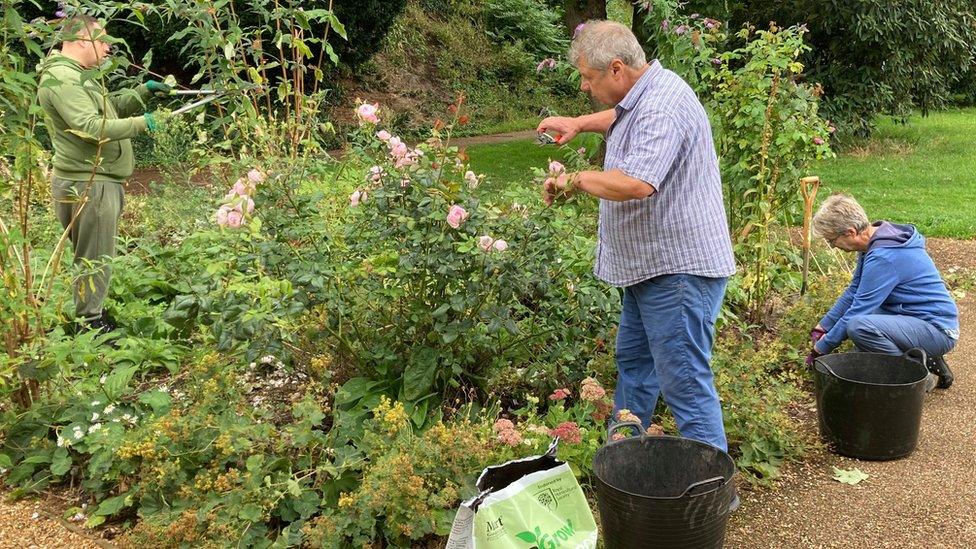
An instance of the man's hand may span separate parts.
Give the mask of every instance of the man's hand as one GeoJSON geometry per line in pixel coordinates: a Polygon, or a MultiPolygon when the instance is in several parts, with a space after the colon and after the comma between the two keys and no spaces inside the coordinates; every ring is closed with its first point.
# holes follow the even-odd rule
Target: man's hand
{"type": "Polygon", "coordinates": [[[167,110],[158,110],[151,113],[145,113],[143,116],[146,122],[147,128],[149,132],[155,132],[167,122],[172,116],[171,112],[167,110]]]}
{"type": "Polygon", "coordinates": [[[168,95],[173,88],[169,85],[165,83],[154,80],[148,80],[145,84],[148,91],[158,96],[163,96],[168,95]]]}
{"type": "Polygon", "coordinates": [[[564,173],[555,178],[547,178],[543,184],[542,199],[547,206],[551,206],[556,198],[569,198],[575,190],[574,178],[575,174],[568,174],[564,173]]]}
{"type": "Polygon", "coordinates": [[[582,130],[579,122],[576,118],[564,117],[548,117],[541,122],[537,128],[537,133],[548,133],[556,139],[556,144],[562,145],[570,141],[582,130]]]}

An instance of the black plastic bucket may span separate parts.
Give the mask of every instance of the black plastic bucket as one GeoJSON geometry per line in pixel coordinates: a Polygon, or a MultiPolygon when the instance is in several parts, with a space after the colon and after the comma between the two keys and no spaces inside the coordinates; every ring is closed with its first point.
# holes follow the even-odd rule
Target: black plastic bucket
{"type": "Polygon", "coordinates": [[[728,454],[706,443],[684,438],[668,436],[648,436],[638,423],[624,422],[613,426],[610,432],[627,427],[640,431],[640,436],[610,442],[598,450],[594,458],[594,474],[604,541],[607,548],[720,548],[723,544],[728,517],[737,502],[732,478],[736,472],[734,462],[728,454]]]}
{"type": "Polygon", "coordinates": [[[867,460],[892,460],[909,455],[917,445],[927,375],[924,352],[919,349],[912,349],[903,356],[855,352],[826,355],[815,359],[815,384],[820,434],[832,451],[846,456],[867,460]]]}

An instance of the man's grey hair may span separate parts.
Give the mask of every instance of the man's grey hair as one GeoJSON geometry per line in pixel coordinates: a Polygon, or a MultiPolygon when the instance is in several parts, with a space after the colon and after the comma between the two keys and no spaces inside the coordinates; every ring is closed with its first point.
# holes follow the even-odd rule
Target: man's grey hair
{"type": "Polygon", "coordinates": [[[832,238],[844,234],[848,229],[853,228],[859,233],[869,227],[869,221],[865,211],[859,203],[851,196],[844,194],[834,194],[826,199],[821,205],[812,220],[814,232],[818,235],[825,238],[832,238]]]}
{"type": "Polygon", "coordinates": [[[642,69],[647,63],[645,53],[631,29],[617,22],[600,20],[593,20],[585,23],[577,33],[572,42],[569,51],[569,59],[574,66],[578,67],[581,59],[585,59],[586,64],[591,68],[602,71],[606,71],[613,59],[618,59],[626,65],[635,69],[642,69]]]}

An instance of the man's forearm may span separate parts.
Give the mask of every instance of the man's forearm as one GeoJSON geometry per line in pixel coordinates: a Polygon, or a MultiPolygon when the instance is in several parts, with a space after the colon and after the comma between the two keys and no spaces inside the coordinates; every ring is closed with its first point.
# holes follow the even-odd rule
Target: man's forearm
{"type": "Polygon", "coordinates": [[[616,112],[614,108],[577,117],[581,128],[580,132],[593,132],[606,134],[616,117],[616,112]]]}
{"type": "Polygon", "coordinates": [[[646,198],[655,192],[654,187],[640,180],[627,175],[618,169],[607,171],[585,171],[576,173],[574,183],[577,190],[604,199],[614,201],[623,201],[646,198]]]}

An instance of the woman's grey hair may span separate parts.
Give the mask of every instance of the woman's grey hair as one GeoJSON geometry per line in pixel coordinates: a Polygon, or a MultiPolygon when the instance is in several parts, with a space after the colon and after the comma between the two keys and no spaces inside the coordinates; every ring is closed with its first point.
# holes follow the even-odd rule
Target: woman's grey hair
{"type": "Polygon", "coordinates": [[[602,71],[606,71],[613,59],[618,59],[626,65],[635,69],[642,69],[647,64],[645,53],[632,31],[624,25],[613,21],[593,20],[585,23],[577,33],[572,42],[569,51],[569,60],[577,68],[581,59],[585,59],[587,65],[591,68],[602,71]]]}
{"type": "Polygon", "coordinates": [[[813,228],[816,234],[825,238],[832,238],[845,233],[848,229],[853,228],[858,232],[865,230],[870,225],[865,211],[859,203],[851,196],[844,194],[835,194],[826,199],[813,217],[813,228]]]}

